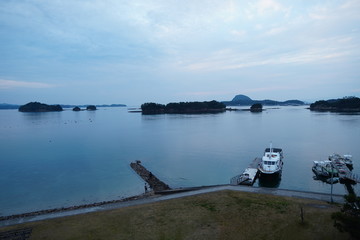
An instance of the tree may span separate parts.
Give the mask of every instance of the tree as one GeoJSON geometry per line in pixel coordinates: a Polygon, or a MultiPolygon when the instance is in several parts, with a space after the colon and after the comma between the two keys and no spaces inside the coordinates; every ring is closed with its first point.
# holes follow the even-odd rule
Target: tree
{"type": "Polygon", "coordinates": [[[360,203],[360,197],[358,197],[354,194],[344,195],[345,200],[345,204],[344,204],[342,209],[341,212],[336,212],[332,214],[332,218],[335,222],[334,225],[339,231],[344,232],[349,232],[354,239],[360,239],[360,211],[358,207],[360,203]]]}
{"type": "Polygon", "coordinates": [[[161,104],[156,104],[158,103],[149,102],[151,103],[145,103],[141,105],[142,113],[145,114],[159,114],[164,113],[165,105],[161,104]]]}

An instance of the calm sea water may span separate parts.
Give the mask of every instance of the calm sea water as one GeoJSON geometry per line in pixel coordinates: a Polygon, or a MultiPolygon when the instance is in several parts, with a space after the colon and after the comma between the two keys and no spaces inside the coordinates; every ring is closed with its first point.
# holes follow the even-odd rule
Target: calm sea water
{"type": "MultiPolygon", "coordinates": [[[[352,154],[354,162],[354,172],[360,175],[360,115],[354,114],[320,113],[310,111],[302,107],[283,107],[259,113],[252,113],[243,111],[198,115],[150,115],[144,116],[139,113],[128,113],[126,108],[101,108],[95,112],[87,111],[75,112],[68,110],[61,112],[37,113],[21,113],[16,110],[0,110],[0,190],[0,215],[7,215],[37,210],[117,199],[142,193],[144,189],[144,183],[129,167],[130,162],[139,160],[158,177],[174,188],[179,187],[222,184],[229,183],[230,178],[242,172],[253,159],[262,155],[265,148],[272,142],[274,147],[283,147],[285,158],[282,178],[277,188],[330,193],[330,185],[314,180],[311,168],[314,160],[325,160],[331,153],[352,154]]],[[[343,185],[337,183],[334,188],[335,194],[346,194],[343,185]]],[[[360,189],[355,185],[355,189],[358,194],[360,189]]],[[[254,186],[260,186],[257,181],[254,186]]]]}

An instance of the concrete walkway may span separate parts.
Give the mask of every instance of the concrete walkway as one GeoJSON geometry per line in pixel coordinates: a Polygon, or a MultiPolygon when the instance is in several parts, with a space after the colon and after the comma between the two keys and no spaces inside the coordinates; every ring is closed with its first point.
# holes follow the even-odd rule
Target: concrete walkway
{"type": "MultiPolygon", "coordinates": [[[[147,197],[135,200],[128,201],[108,204],[100,206],[74,210],[65,211],[48,214],[39,215],[0,221],[0,227],[13,225],[23,223],[42,220],[55,218],[74,215],[98,211],[121,208],[138,205],[145,204],[179,198],[201,194],[225,190],[248,192],[263,194],[269,194],[279,196],[284,196],[288,197],[312,199],[328,202],[330,202],[331,198],[330,194],[319,193],[289,190],[272,188],[264,188],[244,186],[238,185],[239,186],[224,185],[219,186],[201,187],[196,190],[188,191],[188,189],[183,189],[183,191],[179,191],[176,193],[167,194],[163,195],[151,195],[147,197]]],[[[333,202],[338,203],[344,203],[344,199],[342,195],[333,195],[333,202]]]]}

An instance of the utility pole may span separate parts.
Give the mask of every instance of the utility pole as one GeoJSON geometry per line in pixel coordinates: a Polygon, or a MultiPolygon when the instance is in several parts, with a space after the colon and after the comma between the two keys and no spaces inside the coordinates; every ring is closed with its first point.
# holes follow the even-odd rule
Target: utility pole
{"type": "Polygon", "coordinates": [[[330,163],[331,167],[331,180],[330,178],[331,182],[331,203],[333,203],[333,166],[332,162],[330,163]]]}

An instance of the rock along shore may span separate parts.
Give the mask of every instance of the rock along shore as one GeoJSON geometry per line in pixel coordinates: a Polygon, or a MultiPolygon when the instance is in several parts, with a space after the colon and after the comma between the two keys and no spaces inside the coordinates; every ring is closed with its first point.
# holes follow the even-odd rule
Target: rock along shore
{"type": "Polygon", "coordinates": [[[139,196],[134,196],[117,200],[105,201],[95,203],[80,205],[73,205],[75,206],[57,208],[42,210],[25,213],[6,216],[0,216],[0,221],[2,221],[21,218],[38,216],[47,214],[58,213],[68,211],[83,209],[102,206],[105,205],[115,203],[119,203],[134,200],[145,198],[148,196],[146,195],[137,195],[139,196]]]}

